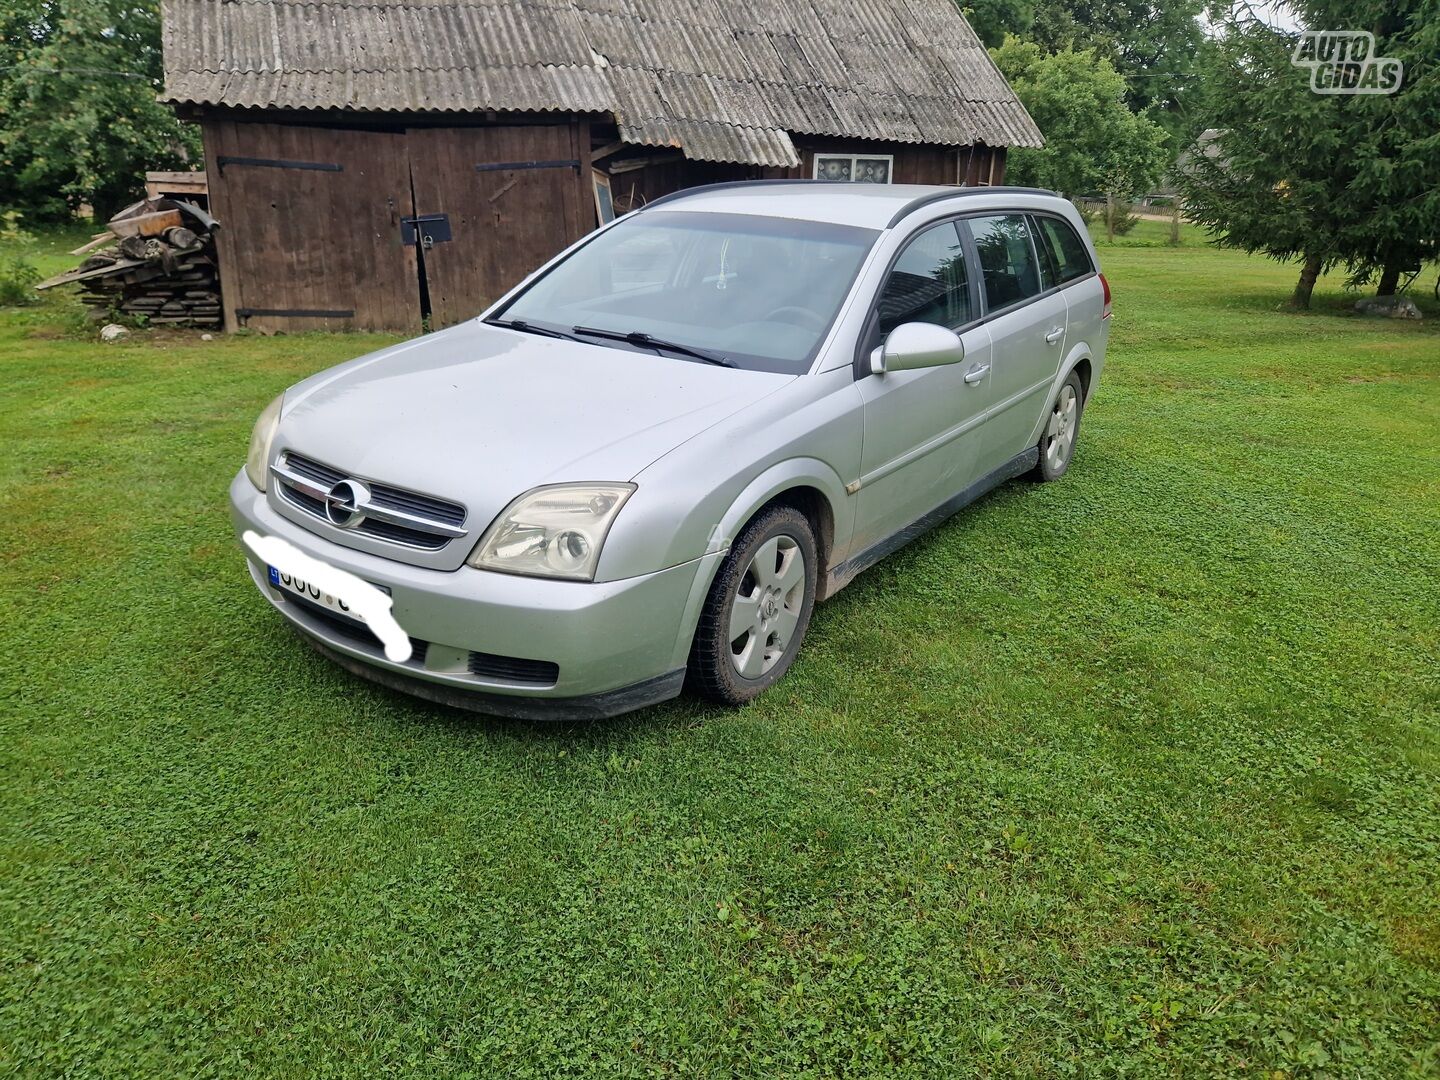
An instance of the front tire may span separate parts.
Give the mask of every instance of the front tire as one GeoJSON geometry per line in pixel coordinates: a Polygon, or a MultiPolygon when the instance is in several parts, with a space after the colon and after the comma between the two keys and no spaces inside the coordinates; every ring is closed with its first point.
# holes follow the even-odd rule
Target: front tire
{"type": "Polygon", "coordinates": [[[1067,472],[1073,459],[1084,402],[1084,391],[1078,374],[1072,372],[1061,386],[1047,416],[1039,445],[1039,460],[1033,474],[1035,481],[1046,482],[1057,480],[1067,472]]]}
{"type": "Polygon", "coordinates": [[[803,514],[789,506],[774,506],[752,520],[735,543],[712,584],[693,642],[687,673],[687,684],[704,698],[737,706],[751,700],[784,676],[797,653],[813,612],[819,558],[812,528],[803,514]]]}

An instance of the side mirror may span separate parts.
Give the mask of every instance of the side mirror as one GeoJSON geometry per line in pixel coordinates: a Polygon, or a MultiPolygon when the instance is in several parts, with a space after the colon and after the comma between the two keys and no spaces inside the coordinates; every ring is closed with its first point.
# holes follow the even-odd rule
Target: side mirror
{"type": "Polygon", "coordinates": [[[878,375],[891,371],[909,370],[958,363],[964,359],[964,346],[959,336],[945,327],[926,323],[905,323],[893,328],[882,346],[875,348],[870,357],[871,373],[878,375]]]}

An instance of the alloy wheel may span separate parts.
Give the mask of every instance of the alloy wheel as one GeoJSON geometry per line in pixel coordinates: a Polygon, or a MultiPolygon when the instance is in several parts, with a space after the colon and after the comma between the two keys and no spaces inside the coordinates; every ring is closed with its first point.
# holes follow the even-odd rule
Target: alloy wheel
{"type": "Polygon", "coordinates": [[[771,670],[784,655],[792,639],[804,609],[806,585],[806,568],[803,551],[795,539],[787,535],[772,537],[756,551],[737,588],[729,619],[730,660],[738,674],[747,679],[758,679],[771,670]]]}
{"type": "Polygon", "coordinates": [[[1057,472],[1065,467],[1073,451],[1077,432],[1079,411],[1077,395],[1073,385],[1067,382],[1060,391],[1046,429],[1047,439],[1044,452],[1051,472],[1057,472]]]}

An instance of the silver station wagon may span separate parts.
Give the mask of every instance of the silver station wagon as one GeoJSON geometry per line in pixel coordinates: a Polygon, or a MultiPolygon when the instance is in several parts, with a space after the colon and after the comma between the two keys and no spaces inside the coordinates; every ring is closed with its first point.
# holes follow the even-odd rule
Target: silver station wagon
{"type": "Polygon", "coordinates": [[[1082,413],[1100,380],[1111,297],[1081,218],[1067,201],[1043,190],[798,182],[723,184],[667,196],[596,231],[540,269],[476,320],[350,361],[300,382],[267,406],[255,427],[247,463],[231,485],[232,515],[259,592],[319,650],[354,673],[424,697],[493,714],[574,719],[614,715],[691,691],[732,705],[747,701],[781,678],[796,657],[814,608],[878,560],[1009,478],[1059,479],[1071,465],[1082,413]],[[353,603],[257,553],[253,538],[279,538],[307,558],[384,592],[408,650],[388,650],[353,603]]]}

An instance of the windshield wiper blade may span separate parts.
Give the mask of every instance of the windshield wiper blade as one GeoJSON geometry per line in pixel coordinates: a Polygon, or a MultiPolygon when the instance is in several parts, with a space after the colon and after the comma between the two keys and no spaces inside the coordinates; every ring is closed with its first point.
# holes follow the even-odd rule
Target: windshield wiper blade
{"type": "Polygon", "coordinates": [[[690,356],[715,365],[733,368],[738,366],[724,356],[694,347],[654,337],[641,331],[626,332],[582,326],[576,326],[571,329],[577,335],[598,337],[625,342],[639,346],[668,351],[690,356]]]}
{"type": "Polygon", "coordinates": [[[575,341],[582,340],[574,334],[561,330],[542,326],[519,319],[506,320],[502,319],[485,319],[484,324],[549,337],[575,341]]]}

